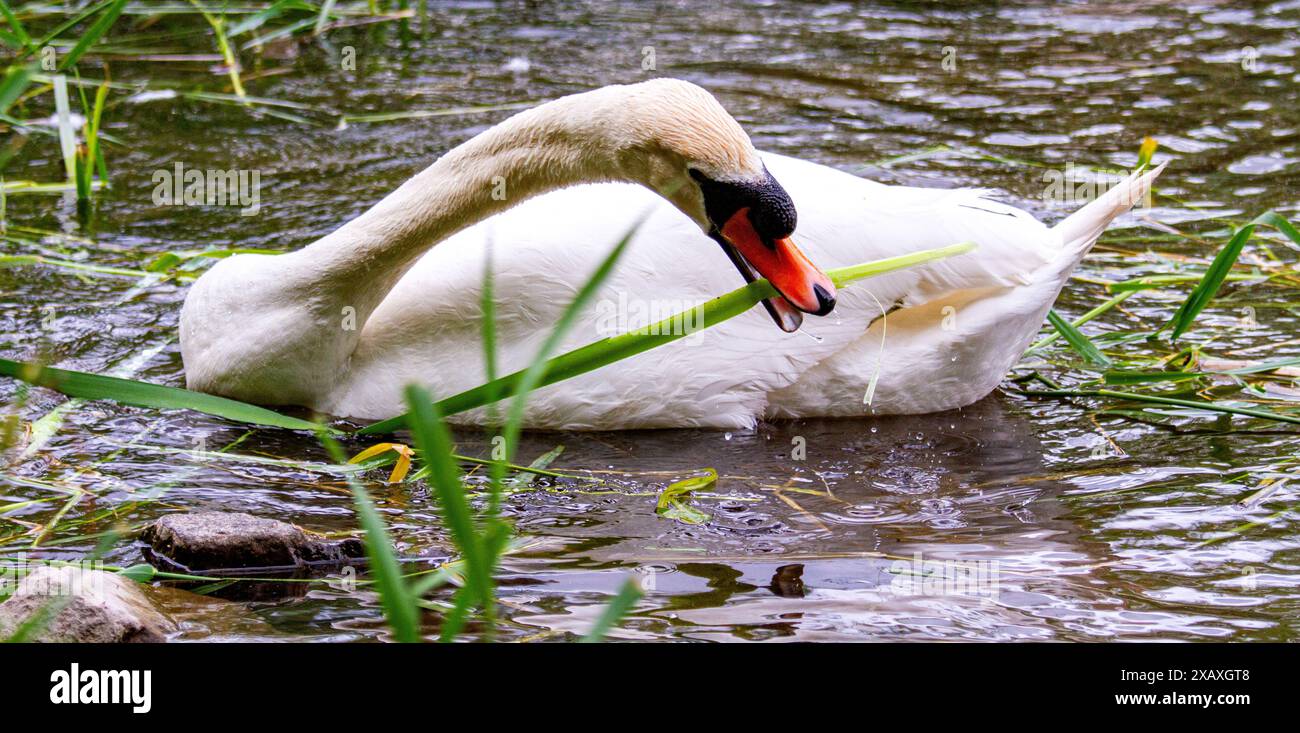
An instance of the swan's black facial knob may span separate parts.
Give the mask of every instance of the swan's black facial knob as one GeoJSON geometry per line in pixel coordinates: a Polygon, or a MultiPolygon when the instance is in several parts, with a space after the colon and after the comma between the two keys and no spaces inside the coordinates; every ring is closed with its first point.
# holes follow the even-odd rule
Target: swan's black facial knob
{"type": "Polygon", "coordinates": [[[748,209],[751,223],[760,238],[769,241],[789,237],[797,226],[797,213],[793,200],[765,167],[759,180],[719,181],[711,179],[693,168],[689,173],[701,188],[707,216],[714,227],[721,230],[740,209],[748,209]]]}

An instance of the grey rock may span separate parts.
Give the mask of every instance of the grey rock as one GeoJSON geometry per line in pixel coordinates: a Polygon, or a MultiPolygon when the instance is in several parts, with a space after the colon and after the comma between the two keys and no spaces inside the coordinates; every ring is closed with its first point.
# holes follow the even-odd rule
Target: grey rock
{"type": "Polygon", "coordinates": [[[333,541],[314,535],[293,524],[236,512],[202,511],[167,515],[146,527],[140,537],[147,545],[146,558],[155,565],[172,565],[188,571],[251,568],[284,568],[323,564],[342,564],[365,555],[363,542],[356,539],[333,541]]]}
{"type": "Polygon", "coordinates": [[[177,631],[177,625],[154,607],[136,583],[118,574],[70,566],[56,567],[42,566],[36,568],[21,581],[13,595],[0,606],[0,639],[8,639],[26,622],[39,614],[44,619],[37,622],[28,641],[98,643],[154,643],[166,641],[168,635],[177,631]]]}

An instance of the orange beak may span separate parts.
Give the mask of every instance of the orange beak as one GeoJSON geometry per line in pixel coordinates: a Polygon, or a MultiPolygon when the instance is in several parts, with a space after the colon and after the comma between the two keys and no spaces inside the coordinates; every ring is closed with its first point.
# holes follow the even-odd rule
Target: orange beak
{"type": "Polygon", "coordinates": [[[779,327],[788,332],[796,331],[803,319],[799,311],[820,316],[830,313],[835,304],[836,290],[829,277],[812,263],[794,244],[789,238],[766,240],[759,235],[748,216],[749,208],[738,209],[720,230],[722,237],[735,251],[728,253],[747,280],[755,280],[754,273],[768,280],[780,295],[763,302],[779,327]],[[752,270],[746,273],[746,266],[752,270]]]}

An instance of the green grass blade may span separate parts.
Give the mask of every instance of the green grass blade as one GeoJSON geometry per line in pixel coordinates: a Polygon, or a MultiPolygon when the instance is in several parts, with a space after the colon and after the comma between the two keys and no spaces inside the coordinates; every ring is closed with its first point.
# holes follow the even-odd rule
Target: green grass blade
{"type": "Polygon", "coordinates": [[[101,0],[101,2],[89,5],[51,30],[48,34],[34,44],[30,50],[34,51],[48,45],[65,31],[75,26],[84,20],[98,13],[117,0],[101,0]]]}
{"type": "Polygon", "coordinates": [[[522,426],[527,398],[543,379],[548,367],[547,360],[558,347],[583,311],[609,277],[641,224],[639,220],[616,244],[575,296],[573,300],[565,310],[535,356],[532,362],[519,379],[512,404],[503,431],[505,453],[503,461],[491,466],[492,493],[488,516],[496,516],[501,494],[501,482],[505,471],[504,462],[512,459],[522,426]]]}
{"type": "Polygon", "coordinates": [[[25,90],[31,80],[32,70],[25,66],[15,66],[7,69],[2,80],[0,80],[0,114],[6,112],[25,90]]]}
{"type": "MultiPolygon", "coordinates": [[[[666,344],[684,337],[683,329],[671,327],[682,322],[683,314],[679,313],[640,329],[600,340],[548,360],[535,387],[547,386],[666,344]]],[[[964,243],[834,270],[827,272],[837,287],[846,287],[858,280],[891,272],[935,260],[974,251],[974,245],[964,243]]],[[[777,294],[767,280],[758,280],[702,305],[701,329],[711,327],[747,311],[762,300],[777,294]]],[[[476,408],[518,393],[525,371],[519,371],[442,400],[438,403],[440,415],[449,415],[476,408]]],[[[405,415],[373,423],[357,432],[362,435],[390,433],[405,426],[405,415]]]]}
{"type": "Polygon", "coordinates": [[[197,0],[189,0],[191,4],[197,9],[214,32],[219,51],[222,55],[232,87],[233,93],[241,102],[245,101],[246,94],[244,89],[239,71],[239,63],[233,52],[225,30],[225,13],[218,17],[212,14],[197,0]]]}
{"type": "MultiPolygon", "coordinates": [[[[351,474],[347,479],[353,494],[355,507],[361,525],[365,532],[365,541],[370,568],[387,619],[398,641],[404,643],[418,643],[421,639],[419,624],[420,611],[414,595],[404,579],[400,564],[384,523],[364,487],[351,474]]],[[[346,463],[346,458],[340,446],[324,431],[317,435],[336,463],[346,463]]]]}
{"type": "Polygon", "coordinates": [[[472,595],[469,601],[480,601],[485,608],[491,603],[491,564],[486,556],[461,479],[457,463],[453,456],[451,435],[427,391],[415,384],[406,388],[406,400],[410,409],[408,422],[416,446],[430,470],[429,479],[433,485],[443,509],[444,520],[466,563],[466,583],[472,595]]]}
{"type": "Polygon", "coordinates": [[[1105,373],[1104,380],[1106,384],[1117,385],[1145,384],[1159,382],[1177,382],[1204,377],[1212,377],[1218,375],[1245,376],[1264,373],[1287,367],[1300,365],[1300,357],[1292,357],[1235,368],[1216,371],[1200,371],[1196,372],[1174,371],[1111,370],[1105,373]]]}
{"type": "MultiPolygon", "coordinates": [[[[1115,296],[1076,319],[1070,324],[1077,328],[1107,312],[1140,291],[1130,289],[1115,296]]],[[[1059,331],[1047,336],[1031,345],[1025,352],[1028,353],[1044,347],[1055,341],[1060,335],[1059,331]]]]}
{"type": "Polygon", "coordinates": [[[325,0],[321,4],[319,13],[314,25],[314,32],[317,36],[322,33],[331,16],[336,0],[325,0]]]}
{"type": "Polygon", "coordinates": [[[1113,363],[1097,346],[1072,324],[1061,316],[1053,308],[1048,315],[1048,320],[1066,340],[1072,348],[1090,364],[1101,367],[1110,367],[1113,363]]]}
{"type": "Polygon", "coordinates": [[[1271,226],[1277,229],[1291,240],[1295,244],[1300,245],[1300,231],[1289,221],[1275,212],[1269,211],[1256,218],[1255,223],[1271,226]]]}
{"type": "Polygon", "coordinates": [[[293,10],[312,11],[313,7],[302,0],[278,0],[270,6],[247,16],[229,28],[228,35],[232,37],[254,30],[285,13],[293,10]]]}
{"type": "Polygon", "coordinates": [[[606,634],[618,624],[640,598],[642,594],[640,588],[636,582],[629,579],[606,607],[604,611],[587,635],[581,639],[579,643],[596,643],[602,641],[606,634]]]}
{"type": "MultiPolygon", "coordinates": [[[[14,36],[18,44],[22,49],[32,50],[32,42],[30,37],[16,15],[10,7],[7,0],[0,0],[0,12],[3,16],[11,29],[14,36]]],[[[0,106],[0,111],[3,111],[3,106],[0,106]]]]}
{"type": "MultiPolygon", "coordinates": [[[[492,383],[497,379],[496,348],[496,327],[494,267],[492,243],[489,238],[485,248],[484,259],[483,285],[480,302],[482,317],[481,335],[484,352],[485,376],[487,383],[492,383]]],[[[489,415],[489,421],[495,425],[495,415],[489,415]]]]}
{"type": "Polygon", "coordinates": [[[1029,396],[1054,397],[1100,397],[1175,406],[1220,413],[1239,415],[1300,425],[1300,416],[1291,415],[1250,408],[1241,408],[1204,401],[1189,400],[1137,393],[1102,389],[1094,390],[1025,390],[1018,393],[1029,396]]]}
{"type": "Polygon", "coordinates": [[[244,423],[291,429],[316,431],[319,427],[316,423],[288,416],[260,407],[217,396],[128,379],[104,376],[14,361],[0,358],[0,375],[55,390],[71,397],[93,400],[109,400],[137,407],[165,409],[187,409],[244,423]]]}
{"type": "Polygon", "coordinates": [[[105,34],[118,18],[126,4],[126,0],[112,0],[105,8],[100,16],[86,31],[59,64],[58,70],[63,71],[71,67],[105,34]]]}
{"type": "Polygon", "coordinates": [[[1196,318],[1212,300],[1231,271],[1258,224],[1267,224],[1278,228],[1289,236],[1296,228],[1272,211],[1263,214],[1236,231],[1229,241],[1215,258],[1198,284],[1192,291],[1168,324],[1161,329],[1172,327],[1171,340],[1176,340],[1192,326],[1196,318]]]}
{"type": "Polygon", "coordinates": [[[443,623],[438,642],[449,643],[461,632],[468,617],[473,598],[473,594],[468,587],[460,587],[453,596],[453,609],[444,616],[443,623]]]}
{"type": "Polygon", "coordinates": [[[1147,384],[1166,382],[1181,382],[1199,378],[1206,375],[1200,373],[1192,372],[1113,370],[1104,373],[1104,382],[1109,385],[1124,385],[1147,384]]]}

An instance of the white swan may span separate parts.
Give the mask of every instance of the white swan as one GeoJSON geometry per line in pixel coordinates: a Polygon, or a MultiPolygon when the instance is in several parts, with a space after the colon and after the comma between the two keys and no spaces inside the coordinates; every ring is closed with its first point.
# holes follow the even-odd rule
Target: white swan
{"type": "MultiPolygon", "coordinates": [[[[992,392],[1033,337],[1068,276],[1110,221],[1146,194],[1159,169],[1130,178],[1052,229],[975,189],[939,190],[885,186],[811,163],[754,151],[746,135],[707,92],[682,81],[658,80],[566,97],[513,117],[450,152],[353,222],[297,252],[278,256],[236,256],[220,262],[194,284],[181,314],[181,343],[189,387],[265,404],[295,404],[342,416],[379,419],[402,412],[402,387],[415,381],[446,397],[485,381],[479,302],[488,242],[494,259],[499,375],[527,366],[567,303],[617,240],[644,218],[618,268],[562,347],[567,350],[726,292],[743,283],[709,239],[720,242],[748,278],[750,266],[773,281],[785,298],[674,343],[535,392],[524,420],[532,428],[750,427],[763,418],[919,413],[962,407],[992,392]],[[977,252],[858,283],[840,293],[833,313],[800,325],[799,311],[824,314],[837,297],[828,280],[786,238],[794,224],[791,198],[799,210],[794,238],[817,266],[838,267],[963,241],[977,242],[977,252]],[[869,406],[863,397],[879,362],[881,374],[869,406]]],[[[480,409],[453,417],[458,423],[483,421],[480,409]]]]}

